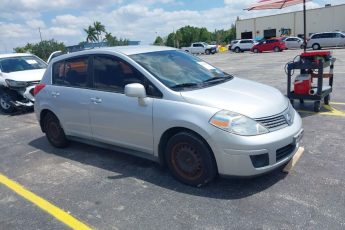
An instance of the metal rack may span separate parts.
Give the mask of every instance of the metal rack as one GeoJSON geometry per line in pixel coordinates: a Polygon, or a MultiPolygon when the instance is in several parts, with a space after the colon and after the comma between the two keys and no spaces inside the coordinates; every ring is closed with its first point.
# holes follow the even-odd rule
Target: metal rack
{"type": "Polygon", "coordinates": [[[292,105],[293,105],[295,99],[299,99],[300,103],[304,103],[304,100],[309,100],[314,101],[314,111],[319,113],[321,106],[321,101],[322,99],[327,106],[330,100],[330,93],[332,92],[333,84],[333,73],[335,58],[331,58],[327,61],[320,60],[317,62],[312,61],[308,59],[301,57],[299,61],[290,63],[287,66],[287,82],[288,80],[287,89],[287,96],[290,100],[292,105]],[[315,95],[305,94],[296,94],[291,88],[291,84],[292,80],[291,80],[294,70],[300,70],[300,74],[311,74],[312,78],[317,80],[317,86],[315,95]],[[323,78],[329,78],[328,85],[324,85],[323,78]],[[329,73],[324,73],[324,69],[330,66],[329,73]],[[316,73],[313,71],[317,71],[316,73]]]}

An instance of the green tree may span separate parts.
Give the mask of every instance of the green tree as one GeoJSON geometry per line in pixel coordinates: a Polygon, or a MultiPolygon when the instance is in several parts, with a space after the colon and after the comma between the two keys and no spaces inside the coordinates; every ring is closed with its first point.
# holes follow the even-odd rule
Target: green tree
{"type": "Polygon", "coordinates": [[[155,45],[159,45],[160,46],[164,45],[164,41],[162,37],[158,36],[157,36],[153,44],[155,45]]]}
{"type": "Polygon", "coordinates": [[[59,42],[53,39],[49,40],[44,40],[38,43],[34,44],[32,44],[28,43],[26,46],[22,47],[17,47],[13,50],[16,52],[29,52],[39,57],[44,60],[47,60],[50,54],[55,51],[66,51],[66,47],[63,42],[59,42]]]}
{"type": "Polygon", "coordinates": [[[100,42],[101,40],[101,36],[102,32],[104,33],[106,32],[105,27],[101,22],[95,21],[93,24],[93,29],[94,27],[97,37],[97,42],[100,42]]]}
{"type": "Polygon", "coordinates": [[[97,39],[97,33],[95,28],[90,25],[89,26],[86,30],[84,27],[84,32],[85,32],[87,36],[86,38],[86,42],[95,42],[97,39]]]}
{"type": "Polygon", "coordinates": [[[174,39],[175,33],[171,33],[167,36],[165,44],[166,46],[175,47],[175,43],[174,39]]]}

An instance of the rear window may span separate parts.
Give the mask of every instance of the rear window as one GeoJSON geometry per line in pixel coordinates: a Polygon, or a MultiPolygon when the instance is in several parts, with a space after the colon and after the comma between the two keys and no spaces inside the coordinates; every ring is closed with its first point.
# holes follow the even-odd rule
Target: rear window
{"type": "Polygon", "coordinates": [[[69,59],[67,60],[55,63],[53,67],[53,84],[58,85],[66,86],[79,87],[86,87],[87,85],[88,73],[88,57],[79,57],[77,58],[69,59]]]}
{"type": "Polygon", "coordinates": [[[35,56],[22,56],[18,57],[0,58],[0,67],[1,71],[7,73],[21,71],[39,69],[45,69],[47,66],[47,64],[35,56]]]}

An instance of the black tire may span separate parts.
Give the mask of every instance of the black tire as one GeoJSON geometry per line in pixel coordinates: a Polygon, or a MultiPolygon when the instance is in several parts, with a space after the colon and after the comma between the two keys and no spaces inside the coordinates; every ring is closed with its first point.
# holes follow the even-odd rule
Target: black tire
{"type": "Polygon", "coordinates": [[[302,104],[304,104],[304,99],[299,99],[299,102],[302,104]]]}
{"type": "Polygon", "coordinates": [[[236,53],[240,53],[241,51],[242,50],[238,47],[237,46],[234,50],[236,53]]]}
{"type": "Polygon", "coordinates": [[[255,53],[259,53],[259,50],[256,48],[254,48],[253,51],[255,53]]]}
{"type": "Polygon", "coordinates": [[[54,114],[50,113],[48,113],[44,118],[43,125],[46,136],[48,140],[53,146],[58,148],[62,148],[66,147],[69,143],[68,139],[67,139],[64,131],[62,128],[58,119],[54,114]]]}
{"type": "Polygon", "coordinates": [[[330,95],[329,94],[325,97],[324,98],[324,104],[329,105],[330,101],[330,95]]]}
{"type": "Polygon", "coordinates": [[[213,180],[217,173],[217,168],[215,160],[212,152],[209,148],[199,137],[192,133],[188,132],[180,132],[171,137],[168,142],[166,147],[165,154],[167,164],[174,178],[185,184],[199,187],[204,185],[213,180]]]}
{"type": "Polygon", "coordinates": [[[315,50],[320,50],[321,48],[319,44],[317,43],[316,43],[312,45],[312,49],[315,50]]]}
{"type": "Polygon", "coordinates": [[[274,47],[273,51],[274,49],[274,52],[280,52],[281,51],[279,47],[275,46],[277,47],[274,47]]]}
{"type": "Polygon", "coordinates": [[[206,51],[205,49],[205,54],[208,55],[210,54],[210,50],[208,48],[206,51]]]}
{"type": "Polygon", "coordinates": [[[320,112],[321,106],[321,105],[320,101],[315,101],[314,104],[314,112],[320,112]]]}
{"type": "Polygon", "coordinates": [[[304,45],[302,44],[300,47],[300,49],[304,49],[304,45]]]}
{"type": "Polygon", "coordinates": [[[15,107],[14,106],[11,102],[12,100],[10,96],[10,95],[5,92],[0,92],[0,107],[1,111],[7,114],[10,114],[14,112],[15,111],[15,107]]]}

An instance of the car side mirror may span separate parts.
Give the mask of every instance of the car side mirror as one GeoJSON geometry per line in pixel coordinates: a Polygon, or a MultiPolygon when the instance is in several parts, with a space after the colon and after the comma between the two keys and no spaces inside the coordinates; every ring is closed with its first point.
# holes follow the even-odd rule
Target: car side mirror
{"type": "Polygon", "coordinates": [[[133,83],[125,85],[125,95],[129,97],[137,97],[138,99],[139,104],[142,106],[146,106],[148,98],[147,97],[145,88],[142,84],[138,83],[133,83]]]}
{"type": "Polygon", "coordinates": [[[146,96],[146,92],[145,88],[142,84],[138,83],[133,83],[125,85],[125,95],[129,97],[145,98],[146,96]]]}

